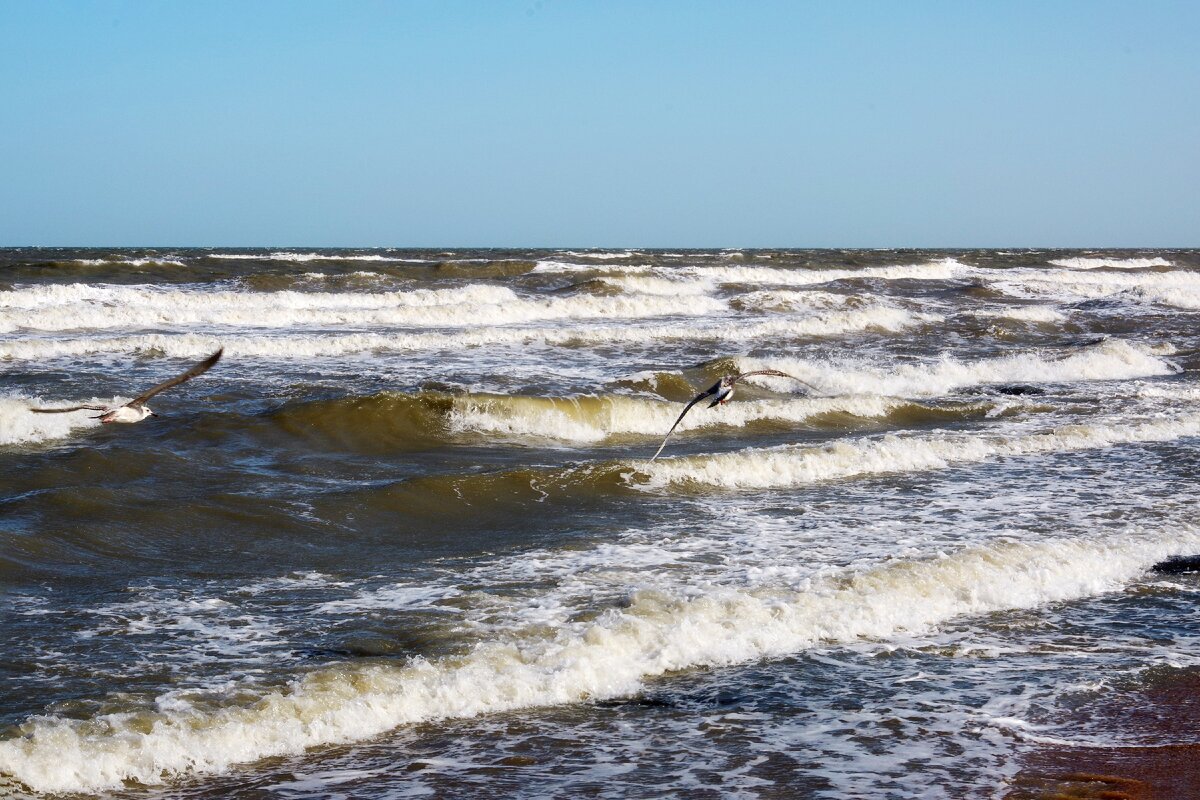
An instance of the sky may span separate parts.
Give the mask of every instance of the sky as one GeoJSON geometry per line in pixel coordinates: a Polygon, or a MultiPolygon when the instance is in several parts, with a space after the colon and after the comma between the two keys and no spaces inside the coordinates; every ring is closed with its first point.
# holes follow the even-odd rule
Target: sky
{"type": "Polygon", "coordinates": [[[1178,0],[943,0],[728,0],[405,0],[3,1],[0,8],[0,246],[636,247],[1200,247],[1200,2],[1178,0]]]}

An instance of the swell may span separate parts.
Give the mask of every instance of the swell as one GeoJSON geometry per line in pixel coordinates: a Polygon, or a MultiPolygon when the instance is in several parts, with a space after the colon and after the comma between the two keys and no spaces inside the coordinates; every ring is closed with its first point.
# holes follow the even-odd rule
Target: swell
{"type": "MultiPolygon", "coordinates": [[[[299,404],[276,413],[275,422],[288,430],[344,442],[429,444],[448,440],[586,444],[660,437],[670,428],[682,409],[681,404],[652,399],[615,395],[587,395],[567,397],[512,396],[475,393],[457,395],[426,391],[413,394],[391,394],[299,404]]],[[[801,425],[817,429],[838,430],[858,424],[886,424],[892,420],[914,423],[977,418],[999,409],[999,404],[973,403],[941,407],[876,396],[750,400],[730,403],[718,411],[690,414],[679,425],[677,432],[717,427],[753,428],[801,425]]]]}
{"type": "Polygon", "coordinates": [[[1189,527],[1163,531],[1126,530],[1115,536],[1081,539],[1059,538],[1030,543],[999,541],[928,559],[905,559],[819,576],[804,590],[769,585],[631,592],[624,608],[610,608],[595,619],[494,634],[464,655],[399,662],[345,662],[307,672],[276,688],[246,686],[123,700],[124,709],[77,719],[53,715],[30,718],[0,743],[0,771],[10,783],[38,792],[98,792],[134,781],[151,785],[214,772],[266,757],[297,754],[315,746],[364,740],[403,725],[555,705],[576,704],[635,694],[651,678],[671,671],[734,664],[795,653],[819,645],[918,633],[961,616],[1040,606],[1116,590],[1136,579],[1152,564],[1198,546],[1200,535],[1189,527]]]}
{"type": "Polygon", "coordinates": [[[1200,435],[1200,413],[1190,412],[1170,415],[1159,413],[1139,418],[1120,416],[1031,430],[1026,423],[960,433],[944,431],[887,433],[881,436],[846,438],[823,444],[740,449],[732,452],[661,458],[598,461],[562,466],[531,467],[485,474],[432,476],[394,484],[388,491],[394,494],[397,508],[428,493],[486,504],[515,487],[522,503],[553,498],[557,494],[576,496],[602,495],[633,489],[654,492],[665,490],[751,490],[796,488],[833,481],[861,479],[884,474],[921,473],[1007,458],[1022,458],[1070,453],[1127,445],[1178,441],[1200,435]]]}
{"type": "MultiPolygon", "coordinates": [[[[475,393],[454,393],[427,390],[410,393],[384,392],[373,395],[290,402],[260,415],[208,412],[204,419],[207,438],[266,434],[263,425],[322,449],[369,453],[425,449],[451,443],[482,444],[495,443],[535,445],[625,443],[663,436],[681,412],[684,404],[651,398],[607,394],[548,397],[475,393]]],[[[677,426],[676,433],[715,428],[744,428],[752,432],[801,428],[834,431],[866,427],[947,423],[1000,415],[1010,410],[1011,401],[993,400],[967,402],[920,403],[893,397],[858,395],[835,397],[803,397],[736,400],[716,410],[696,408],[677,426]]],[[[100,426],[91,410],[49,415],[30,412],[40,400],[0,397],[0,445],[30,444],[63,439],[100,426]]]]}

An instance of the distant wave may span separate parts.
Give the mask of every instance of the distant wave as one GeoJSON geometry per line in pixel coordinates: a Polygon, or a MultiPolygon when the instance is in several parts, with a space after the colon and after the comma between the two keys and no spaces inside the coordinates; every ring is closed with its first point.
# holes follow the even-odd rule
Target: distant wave
{"type": "Polygon", "coordinates": [[[186,266],[185,262],[178,259],[170,258],[146,257],[141,258],[119,257],[109,257],[97,259],[74,259],[70,263],[88,266],[177,266],[181,267],[186,266]]]}
{"type": "Polygon", "coordinates": [[[1160,257],[1150,258],[1128,258],[1124,259],[1104,257],[1073,257],[1073,258],[1050,260],[1049,263],[1053,265],[1077,269],[1118,268],[1125,269],[1141,269],[1157,267],[1169,267],[1174,266],[1168,261],[1160,257]]]}
{"type": "Polygon", "coordinates": [[[461,288],[368,293],[184,291],[139,287],[95,286],[74,284],[28,288],[0,293],[0,308],[11,308],[0,321],[0,331],[27,330],[53,331],[116,328],[136,329],[214,325],[285,328],[302,325],[351,326],[463,327],[577,319],[630,319],[686,314],[700,316],[729,309],[725,302],[709,297],[609,296],[521,297],[509,288],[487,285],[473,285],[461,288]]]}
{"type": "Polygon", "coordinates": [[[592,272],[603,274],[650,275],[677,281],[700,281],[712,284],[748,284],[760,286],[797,286],[816,285],[836,280],[856,279],[905,280],[952,280],[972,274],[972,269],[950,258],[920,264],[842,269],[820,268],[816,269],[745,266],[705,266],[659,267],[643,265],[582,264],[549,260],[539,261],[533,271],[537,273],[576,272],[592,272]]]}
{"type": "Polygon", "coordinates": [[[376,254],[333,254],[308,252],[276,251],[268,253],[249,254],[243,253],[208,253],[205,257],[210,259],[233,260],[264,260],[303,263],[315,261],[330,261],[345,262],[349,261],[411,263],[431,263],[431,259],[409,258],[387,256],[376,254]]]}
{"type": "Polygon", "coordinates": [[[236,335],[151,333],[121,336],[60,339],[31,339],[0,341],[0,358],[23,360],[81,356],[96,353],[160,353],[172,356],[187,357],[209,354],[216,346],[225,346],[227,356],[293,359],[342,355],[363,352],[446,350],[491,346],[518,346],[538,343],[554,346],[576,346],[586,344],[640,344],[670,341],[707,341],[744,342],[763,338],[796,337],[824,337],[864,331],[897,332],[936,322],[942,317],[884,307],[822,313],[806,317],[764,320],[745,323],[730,321],[707,323],[685,321],[674,324],[645,323],[634,326],[593,324],[572,328],[482,327],[453,332],[422,332],[384,333],[236,335]]]}
{"type": "Polygon", "coordinates": [[[633,258],[641,254],[637,251],[626,250],[624,251],[565,251],[561,255],[580,258],[587,258],[599,260],[607,260],[633,258]]]}

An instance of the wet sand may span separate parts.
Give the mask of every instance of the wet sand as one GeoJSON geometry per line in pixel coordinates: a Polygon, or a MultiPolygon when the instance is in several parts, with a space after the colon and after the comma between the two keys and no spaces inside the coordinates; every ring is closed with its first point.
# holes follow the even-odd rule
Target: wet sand
{"type": "Polygon", "coordinates": [[[1077,708],[1070,716],[1082,735],[1110,734],[1116,741],[1130,743],[1112,747],[1075,747],[1048,744],[1030,753],[1006,800],[1102,799],[1107,800],[1188,800],[1200,797],[1200,671],[1170,671],[1157,674],[1144,689],[1111,690],[1108,696],[1077,708]]]}

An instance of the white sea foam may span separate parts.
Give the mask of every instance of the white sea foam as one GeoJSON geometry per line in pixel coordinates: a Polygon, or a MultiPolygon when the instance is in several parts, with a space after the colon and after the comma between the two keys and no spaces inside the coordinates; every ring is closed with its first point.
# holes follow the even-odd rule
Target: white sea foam
{"type": "Polygon", "coordinates": [[[1130,258],[1126,259],[1103,257],[1075,257],[1065,259],[1049,260],[1050,264],[1067,268],[1080,269],[1114,268],[1125,269],[1143,269],[1157,267],[1171,267],[1172,263],[1160,257],[1150,258],[1130,258]]]}
{"type": "MultiPolygon", "coordinates": [[[[799,359],[737,359],[740,370],[778,369],[807,382],[826,394],[865,394],[919,397],[939,396],[961,388],[980,385],[1017,382],[1056,383],[1102,380],[1117,380],[1173,374],[1179,371],[1178,366],[1156,354],[1149,347],[1111,338],[1097,345],[1071,351],[1052,353],[1034,352],[970,361],[946,357],[936,361],[905,364],[889,367],[865,366],[855,362],[829,362],[799,359]]],[[[774,385],[776,379],[754,378],[774,385]]]]}
{"type": "Polygon", "coordinates": [[[1178,401],[1191,402],[1200,402],[1200,385],[1193,381],[1186,383],[1155,383],[1142,385],[1137,388],[1137,396],[1144,398],[1167,401],[1172,404],[1178,401]]]}
{"type": "Polygon", "coordinates": [[[768,586],[749,588],[710,587],[686,594],[657,591],[635,592],[626,608],[609,610],[594,621],[561,624],[548,634],[532,631],[485,641],[463,656],[434,661],[415,659],[405,665],[345,664],[312,672],[275,691],[260,690],[254,699],[223,698],[218,692],[177,703],[167,696],[145,711],[103,714],[85,720],[51,716],[28,719],[17,735],[0,743],[0,772],[39,792],[95,792],[120,787],[128,780],[154,785],[190,773],[210,773],[259,758],[299,753],[313,746],[362,740],[406,724],[628,695],[637,692],[647,678],[697,666],[733,664],[794,653],[819,644],[888,638],[926,631],[958,616],[1038,606],[1117,590],[1157,561],[1200,546],[1200,535],[1190,528],[1151,532],[1128,530],[1118,536],[1086,539],[1048,539],[1032,543],[999,541],[926,560],[903,560],[816,578],[804,591],[768,586]]]}
{"type": "Polygon", "coordinates": [[[714,455],[671,458],[640,464],[638,470],[649,475],[648,488],[661,488],[672,484],[699,485],[730,489],[764,489],[803,486],[817,482],[890,473],[919,472],[1001,458],[1072,452],[1121,444],[1167,441],[1200,435],[1200,415],[1188,414],[1140,421],[1111,420],[1087,424],[1067,425],[1037,433],[1016,433],[1011,435],[947,434],[897,435],[840,441],[824,447],[789,447],[766,449],[752,449],[714,455]]]}
{"type": "Polygon", "coordinates": [[[83,404],[117,405],[125,401],[114,398],[64,402],[46,402],[33,398],[9,396],[0,398],[0,445],[31,444],[68,437],[77,430],[100,426],[99,422],[94,419],[100,412],[87,410],[54,414],[39,414],[31,411],[31,407],[58,407],[83,404]]]}
{"type": "Polygon", "coordinates": [[[461,591],[457,587],[396,584],[360,593],[348,599],[328,601],[321,604],[316,609],[319,613],[332,614],[361,614],[364,610],[379,609],[410,609],[434,607],[438,601],[460,595],[461,591]]]}
{"type": "Polygon", "coordinates": [[[862,307],[873,302],[857,295],[847,295],[815,290],[764,290],[747,292],[736,297],[731,303],[742,309],[764,311],[787,311],[862,307]]]}
{"type": "Polygon", "coordinates": [[[1044,305],[1010,305],[1000,307],[978,310],[969,313],[982,318],[1012,319],[1016,321],[1043,324],[1057,324],[1067,320],[1067,315],[1056,307],[1044,305]]]}
{"type": "MultiPolygon", "coordinates": [[[[646,344],[665,341],[718,341],[743,342],[761,338],[800,338],[834,336],[857,331],[900,331],[942,320],[937,315],[914,313],[892,308],[872,308],[816,314],[809,317],[774,319],[745,323],[733,321],[714,323],[681,322],[676,324],[602,325],[548,328],[482,327],[453,332],[441,332],[265,335],[143,334],[125,336],[60,339],[25,339],[0,342],[0,358],[22,360],[83,356],[96,353],[137,353],[152,352],[181,357],[206,355],[218,346],[225,346],[227,356],[296,359],[378,351],[457,350],[470,347],[517,346],[540,343],[552,346],[631,344],[646,344]]],[[[668,302],[666,307],[679,307],[668,302]]]]}
{"type": "MultiPolygon", "coordinates": [[[[218,597],[206,596],[148,585],[129,589],[133,598],[87,610],[87,615],[96,619],[96,625],[80,629],[75,635],[82,639],[104,636],[145,637],[157,649],[171,651],[174,661],[185,661],[194,665],[234,658],[241,659],[273,658],[265,652],[272,647],[277,654],[285,645],[279,619],[260,613],[251,613],[234,602],[218,597]]],[[[151,670],[161,669],[161,664],[147,664],[151,670]]]]}
{"type": "Polygon", "coordinates": [[[640,318],[686,314],[697,316],[728,310],[726,303],[713,297],[691,296],[685,298],[645,295],[600,297],[587,295],[564,297],[527,298],[501,286],[477,285],[454,289],[333,293],[284,291],[259,293],[161,290],[147,287],[102,287],[73,284],[0,292],[0,308],[7,308],[0,317],[0,331],[25,330],[47,331],[114,328],[136,329],[220,325],[239,327],[350,326],[455,327],[582,319],[640,318]]]}

